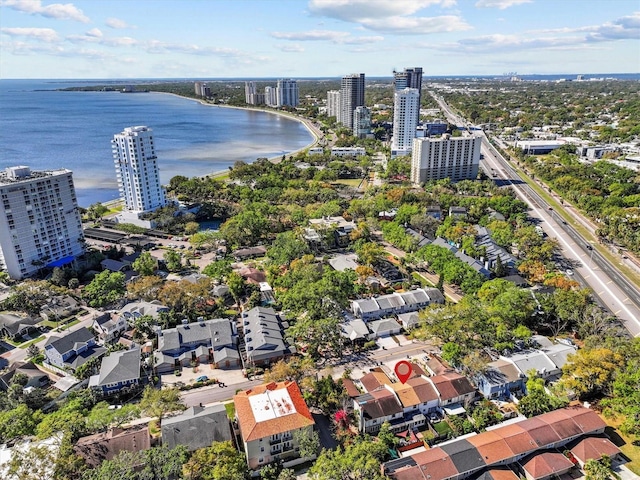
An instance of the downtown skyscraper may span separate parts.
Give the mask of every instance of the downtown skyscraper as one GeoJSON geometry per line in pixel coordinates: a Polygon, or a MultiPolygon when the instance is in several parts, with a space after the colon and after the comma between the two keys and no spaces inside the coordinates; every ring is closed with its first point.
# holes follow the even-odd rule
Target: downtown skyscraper
{"type": "MultiPolygon", "coordinates": [[[[421,106],[421,100],[422,78],[423,72],[422,67],[414,67],[412,68],[405,68],[403,72],[394,71],[394,91],[400,91],[408,88],[417,89],[418,91],[418,106],[421,106]]],[[[416,126],[419,122],[419,108],[416,117],[416,126]]]]}
{"type": "Polygon", "coordinates": [[[352,130],[354,119],[354,112],[357,106],[364,106],[365,90],[365,73],[347,75],[341,79],[340,99],[340,109],[337,121],[352,130]]]}
{"type": "Polygon", "coordinates": [[[405,88],[394,93],[393,138],[392,136],[391,153],[391,157],[407,155],[412,152],[413,140],[416,136],[417,119],[419,118],[420,94],[418,90],[414,88],[405,88]]]}

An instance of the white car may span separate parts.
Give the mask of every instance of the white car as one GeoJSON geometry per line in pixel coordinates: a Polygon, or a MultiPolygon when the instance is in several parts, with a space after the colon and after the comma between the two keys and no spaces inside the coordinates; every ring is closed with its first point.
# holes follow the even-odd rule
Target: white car
{"type": "Polygon", "coordinates": [[[573,276],[574,274],[573,270],[569,269],[568,270],[567,268],[566,273],[569,276],[573,276]]]}

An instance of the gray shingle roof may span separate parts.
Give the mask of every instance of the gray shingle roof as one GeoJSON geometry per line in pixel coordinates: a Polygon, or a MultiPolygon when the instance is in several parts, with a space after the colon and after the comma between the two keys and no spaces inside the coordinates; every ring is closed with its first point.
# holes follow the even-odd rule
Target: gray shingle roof
{"type": "Polygon", "coordinates": [[[207,345],[215,350],[225,347],[234,347],[234,337],[232,325],[228,319],[214,319],[205,321],[191,323],[183,325],[179,325],[170,329],[162,330],[158,338],[158,350],[162,352],[179,349],[187,345],[207,345]]]}
{"type": "Polygon", "coordinates": [[[63,354],[69,351],[74,350],[94,339],[94,334],[85,327],[83,327],[75,331],[68,333],[63,336],[50,336],[44,347],[51,346],[61,354],[63,354]]]}
{"type": "Polygon", "coordinates": [[[186,446],[190,451],[209,446],[215,441],[228,441],[232,440],[230,425],[224,405],[217,405],[205,408],[196,406],[190,408],[179,415],[162,419],[162,436],[163,444],[173,448],[180,444],[186,446]]]}
{"type": "Polygon", "coordinates": [[[131,350],[113,352],[108,356],[103,358],[100,370],[98,383],[97,386],[140,379],[140,349],[136,348],[131,350]]]}
{"type": "Polygon", "coordinates": [[[248,358],[254,360],[263,359],[280,356],[288,350],[283,338],[283,327],[278,316],[272,308],[256,307],[243,314],[243,320],[244,338],[246,345],[248,358]]]}

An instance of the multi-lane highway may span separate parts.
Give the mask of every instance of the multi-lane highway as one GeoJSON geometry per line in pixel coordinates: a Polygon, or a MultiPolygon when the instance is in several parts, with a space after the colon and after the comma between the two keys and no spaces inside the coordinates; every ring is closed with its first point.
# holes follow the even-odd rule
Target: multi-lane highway
{"type": "MultiPolygon", "coordinates": [[[[563,257],[568,261],[566,271],[591,289],[598,302],[618,317],[633,336],[640,336],[640,292],[620,272],[569,224],[563,220],[553,208],[533,189],[523,181],[512,167],[489,142],[484,132],[477,132],[483,135],[482,152],[484,156],[482,166],[487,172],[489,176],[509,184],[520,198],[530,206],[529,215],[536,219],[547,235],[558,240],[563,257]]],[[[460,125],[466,124],[464,120],[455,114],[442,99],[432,94],[450,121],[460,125]]]]}

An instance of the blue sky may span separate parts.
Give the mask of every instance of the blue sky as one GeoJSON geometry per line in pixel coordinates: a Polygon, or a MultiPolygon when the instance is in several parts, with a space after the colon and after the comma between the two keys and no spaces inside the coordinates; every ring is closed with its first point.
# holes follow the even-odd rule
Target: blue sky
{"type": "Polygon", "coordinates": [[[640,73],[640,0],[68,0],[68,4],[45,0],[0,0],[0,78],[100,78],[333,77],[360,71],[370,76],[389,76],[393,69],[422,65],[425,75],[490,75],[516,71],[520,74],[587,73],[640,73]]]}

